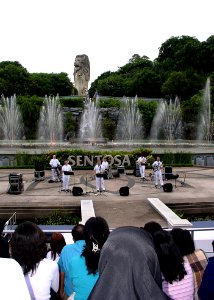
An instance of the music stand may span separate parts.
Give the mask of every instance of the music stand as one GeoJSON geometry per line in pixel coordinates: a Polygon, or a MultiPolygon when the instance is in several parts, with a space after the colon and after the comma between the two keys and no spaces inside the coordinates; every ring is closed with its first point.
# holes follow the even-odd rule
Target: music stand
{"type": "MultiPolygon", "coordinates": [[[[64,175],[68,176],[69,175],[74,175],[74,172],[72,171],[64,171],[64,175]]],[[[62,191],[61,188],[62,188],[62,184],[63,180],[61,180],[60,183],[60,193],[62,191]]],[[[71,192],[70,188],[69,191],[70,192],[71,192]]]]}
{"type": "MultiPolygon", "coordinates": [[[[106,177],[106,173],[96,173],[96,177],[100,179],[99,186],[99,193],[96,195],[101,195],[103,191],[101,191],[101,178],[102,178],[106,177]]],[[[102,194],[106,196],[108,195],[102,194]]]]}

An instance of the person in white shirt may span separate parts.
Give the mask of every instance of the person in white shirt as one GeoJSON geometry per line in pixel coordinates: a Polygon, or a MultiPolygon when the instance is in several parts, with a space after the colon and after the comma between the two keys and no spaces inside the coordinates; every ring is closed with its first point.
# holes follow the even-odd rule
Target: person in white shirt
{"type": "Polygon", "coordinates": [[[70,164],[69,166],[69,161],[67,160],[66,159],[62,168],[63,177],[62,175],[63,188],[62,191],[67,191],[68,193],[69,189],[69,185],[70,175],[66,175],[65,172],[65,171],[68,172],[72,172],[72,168],[70,164]]]}
{"type": "Polygon", "coordinates": [[[59,161],[56,157],[56,155],[53,155],[53,157],[50,161],[50,163],[49,163],[51,167],[52,177],[52,178],[54,181],[57,180],[58,175],[57,172],[57,167],[60,166],[60,162],[59,161]]]}
{"type": "Polygon", "coordinates": [[[101,160],[99,159],[97,159],[97,163],[94,168],[96,179],[96,188],[98,192],[105,191],[104,180],[104,178],[102,177],[97,177],[96,175],[101,173],[103,174],[105,173],[105,169],[103,165],[101,164],[101,160]]]}
{"type": "MultiPolygon", "coordinates": [[[[22,223],[17,226],[11,240],[11,256],[21,265],[27,284],[31,299],[48,300],[50,299],[50,293],[51,289],[57,293],[59,288],[59,271],[58,266],[56,262],[45,258],[47,253],[46,238],[44,233],[37,225],[29,221],[27,221],[22,223]]],[[[10,281],[10,275],[7,279],[10,281]]],[[[17,299],[23,299],[21,298],[16,298],[17,299]]]]}
{"type": "Polygon", "coordinates": [[[0,292],[0,299],[14,300],[15,299],[28,300],[32,300],[31,299],[24,276],[22,270],[21,266],[13,259],[9,258],[0,258],[0,281],[1,285],[0,292]]]}
{"type": "Polygon", "coordinates": [[[139,169],[141,177],[141,179],[145,180],[145,169],[147,161],[146,156],[145,158],[143,152],[139,158],[138,157],[137,164],[139,165],[139,169]]]}
{"type": "Polygon", "coordinates": [[[163,164],[160,160],[160,158],[158,155],[156,160],[152,165],[154,171],[155,183],[155,187],[159,186],[158,185],[158,179],[159,179],[161,187],[162,185],[163,187],[163,179],[162,174],[163,164]]]}

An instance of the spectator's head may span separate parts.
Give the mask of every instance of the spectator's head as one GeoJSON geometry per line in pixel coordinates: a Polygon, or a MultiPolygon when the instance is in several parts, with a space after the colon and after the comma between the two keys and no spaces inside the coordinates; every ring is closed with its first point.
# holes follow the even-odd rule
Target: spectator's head
{"type": "Polygon", "coordinates": [[[171,232],[173,238],[180,251],[182,256],[185,256],[193,253],[195,250],[194,242],[191,235],[189,231],[184,229],[178,228],[174,228],[171,232]]]}
{"type": "Polygon", "coordinates": [[[51,237],[50,241],[50,245],[52,253],[52,259],[55,260],[57,254],[60,255],[63,248],[66,244],[64,237],[61,233],[54,232],[51,237]]]}
{"type": "Polygon", "coordinates": [[[46,243],[46,237],[42,230],[35,224],[29,221],[27,221],[17,226],[11,240],[11,253],[13,258],[22,266],[24,274],[26,274],[30,271],[35,272],[37,265],[42,259],[46,257],[47,250],[46,243]]]}
{"type": "Polygon", "coordinates": [[[106,220],[101,217],[92,217],[85,222],[84,233],[86,245],[83,251],[82,255],[85,256],[87,269],[89,274],[94,273],[92,274],[96,274],[98,268],[98,264],[101,250],[109,235],[109,227],[106,221],[106,220]]]}
{"type": "Polygon", "coordinates": [[[183,279],[186,273],[183,263],[183,258],[179,250],[172,237],[171,233],[164,230],[159,230],[153,234],[153,237],[157,254],[159,260],[161,271],[165,277],[166,281],[171,283],[176,280],[180,280],[183,279]]]}
{"type": "Polygon", "coordinates": [[[102,249],[99,264],[99,278],[88,300],[93,300],[100,299],[104,300],[113,299],[121,300],[128,299],[155,299],[162,300],[167,298],[162,291],[161,280],[161,274],[157,256],[155,251],[153,242],[151,237],[145,230],[135,227],[128,226],[117,228],[111,232],[107,240],[102,249]]]}
{"type": "Polygon", "coordinates": [[[84,225],[80,224],[76,225],[75,225],[72,230],[72,235],[74,242],[75,242],[79,240],[84,240],[84,225]]]}
{"type": "Polygon", "coordinates": [[[154,221],[149,221],[151,222],[147,222],[144,226],[144,229],[152,235],[157,231],[161,230],[162,228],[160,224],[154,221]]]}

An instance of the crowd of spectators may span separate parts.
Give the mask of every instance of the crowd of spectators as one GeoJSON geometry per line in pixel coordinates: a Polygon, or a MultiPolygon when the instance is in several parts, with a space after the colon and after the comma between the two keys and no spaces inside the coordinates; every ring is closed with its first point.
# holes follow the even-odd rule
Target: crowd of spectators
{"type": "Polygon", "coordinates": [[[41,300],[129,300],[209,300],[214,299],[214,258],[208,260],[202,249],[196,249],[190,231],[176,227],[170,231],[162,229],[159,223],[149,222],[143,227],[126,226],[117,228],[110,233],[106,220],[101,217],[91,217],[84,225],[80,224],[74,226],[71,233],[74,243],[66,245],[64,237],[61,233],[53,233],[49,242],[50,250],[47,246],[47,237],[39,226],[29,221],[24,222],[17,226],[9,242],[2,234],[4,226],[0,219],[0,280],[1,284],[0,299],[41,300]]]}

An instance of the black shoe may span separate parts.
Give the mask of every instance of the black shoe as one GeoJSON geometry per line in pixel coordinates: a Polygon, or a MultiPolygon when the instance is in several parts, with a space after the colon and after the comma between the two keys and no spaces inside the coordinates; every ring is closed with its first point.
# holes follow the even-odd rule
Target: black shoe
{"type": "Polygon", "coordinates": [[[65,192],[67,190],[63,189],[61,191],[65,192]]]}
{"type": "Polygon", "coordinates": [[[155,188],[159,187],[157,186],[159,185],[155,185],[155,188]]]}

